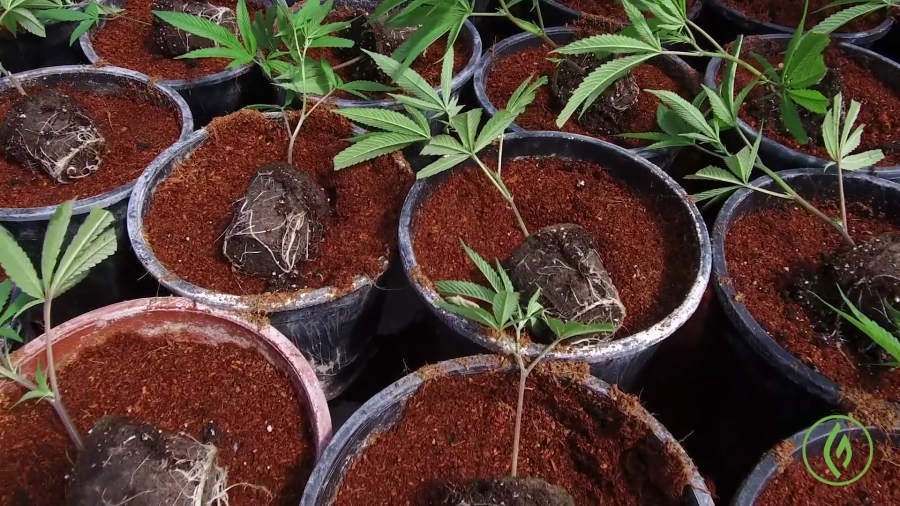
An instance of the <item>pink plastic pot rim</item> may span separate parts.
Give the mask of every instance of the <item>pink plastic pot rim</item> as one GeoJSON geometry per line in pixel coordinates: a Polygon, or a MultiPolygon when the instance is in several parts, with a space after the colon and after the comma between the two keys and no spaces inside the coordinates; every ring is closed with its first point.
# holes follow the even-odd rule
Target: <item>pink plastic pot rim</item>
{"type": "MultiPolygon", "coordinates": [[[[296,393],[305,395],[309,405],[308,414],[313,424],[313,434],[316,444],[316,462],[321,457],[332,436],[331,420],[327,402],[317,377],[308,362],[294,345],[282,334],[270,325],[258,326],[232,313],[212,308],[181,297],[156,297],[125,301],[94,310],[79,316],[54,328],[53,344],[65,339],[69,335],[85,327],[96,327],[101,320],[103,326],[113,325],[117,320],[132,318],[148,312],[168,312],[203,313],[239,326],[263,339],[289,366],[289,375],[298,378],[305,391],[296,393]]],[[[43,334],[13,354],[13,363],[32,359],[39,354],[44,354],[44,338],[43,334]]]]}

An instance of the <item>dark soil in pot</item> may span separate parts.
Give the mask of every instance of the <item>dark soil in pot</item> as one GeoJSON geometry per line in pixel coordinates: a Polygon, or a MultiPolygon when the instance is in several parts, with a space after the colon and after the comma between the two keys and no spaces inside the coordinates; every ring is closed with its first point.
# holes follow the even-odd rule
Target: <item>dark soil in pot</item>
{"type": "MultiPolygon", "coordinates": [[[[136,335],[111,332],[100,345],[84,349],[75,360],[62,365],[59,379],[64,400],[75,422],[84,433],[106,414],[117,414],[153,424],[163,430],[182,432],[200,441],[214,444],[219,450],[219,464],[228,470],[230,505],[296,505],[312,468],[315,450],[304,402],[297,397],[291,381],[257,351],[230,344],[208,345],[186,342],[176,334],[150,342],[136,335]]],[[[0,464],[0,503],[7,505],[54,506],[64,504],[67,474],[71,472],[74,449],[51,407],[45,403],[27,402],[9,410],[21,393],[0,398],[0,445],[4,452],[0,464]]]]}
{"type": "MultiPolygon", "coordinates": [[[[590,136],[631,148],[646,146],[648,142],[617,137],[620,133],[647,132],[657,131],[656,116],[660,100],[642,90],[651,89],[671,90],[689,100],[694,97],[691,85],[674,79],[660,67],[651,63],[646,63],[632,70],[633,84],[628,83],[632,91],[638,90],[636,100],[624,111],[604,107],[601,113],[604,118],[601,128],[590,132],[579,122],[577,111],[564,127],[562,131],[590,136]]],[[[496,108],[503,108],[518,86],[531,75],[546,76],[551,80],[557,66],[547,59],[550,47],[543,45],[511,54],[501,59],[492,61],[490,73],[486,83],[487,96],[496,108]]],[[[516,124],[524,129],[533,131],[546,130],[557,131],[556,120],[565,103],[557,99],[549,83],[540,88],[533,103],[516,120],[516,124]]],[[[566,77],[571,72],[561,71],[560,82],[568,82],[574,87],[584,78],[566,77]]],[[[595,107],[583,116],[590,118],[595,107]]]]}
{"type": "MultiPolygon", "coordinates": [[[[900,127],[897,118],[900,113],[900,88],[894,88],[895,79],[888,75],[879,75],[871,70],[869,58],[865,55],[845,53],[833,43],[825,52],[825,62],[829,72],[820,84],[814,87],[830,99],[838,93],[842,93],[846,104],[851,100],[855,100],[861,104],[858,123],[866,125],[859,152],[880,148],[886,156],[877,166],[895,166],[900,164],[900,127]]],[[[801,109],[801,118],[804,122],[810,141],[807,145],[800,145],[787,131],[782,122],[778,106],[765,96],[765,88],[757,87],[742,107],[740,117],[757,131],[761,122],[765,123],[765,136],[789,148],[823,159],[830,159],[821,138],[822,117],[801,109]]],[[[753,52],[764,55],[770,63],[777,66],[783,61],[784,40],[762,40],[753,38],[747,40],[742,49],[742,55],[756,68],[761,69],[761,64],[748,56],[753,52]]],[[[753,79],[750,72],[739,68],[736,79],[736,86],[743,87],[753,79]]]]}
{"type": "MultiPolygon", "coordinates": [[[[357,57],[362,57],[362,61],[355,64],[337,69],[336,73],[346,82],[357,80],[365,80],[379,82],[388,85],[394,85],[389,77],[380,71],[370,57],[361,51],[362,49],[390,56],[402,41],[403,34],[375,30],[364,22],[368,20],[368,12],[346,6],[335,7],[326,19],[326,23],[345,21],[356,18],[354,25],[344,31],[335,35],[354,40],[354,48],[317,48],[310,51],[309,56],[317,60],[324,57],[334,68],[357,57]]],[[[437,87],[440,83],[443,57],[447,49],[447,40],[446,36],[432,43],[409,67],[420,74],[429,84],[437,87]]],[[[469,48],[462,40],[462,34],[454,44],[454,76],[462,71],[470,59],[469,48]]],[[[336,92],[334,97],[354,99],[359,98],[343,92],[336,92]]],[[[376,94],[369,94],[369,98],[383,98],[376,94]]]]}
{"type": "MultiPolygon", "coordinates": [[[[487,372],[467,376],[451,375],[426,378],[426,383],[408,400],[398,422],[388,431],[378,436],[346,473],[333,506],[368,504],[375,506],[405,504],[420,506],[439,504],[449,488],[458,489],[471,479],[500,477],[509,473],[516,396],[514,386],[518,376],[514,373],[487,372]]],[[[519,470],[522,477],[539,478],[565,489],[578,505],[607,506],[636,506],[643,503],[664,506],[683,504],[680,498],[691,482],[692,465],[679,457],[677,447],[650,443],[650,428],[635,415],[641,408],[637,399],[614,389],[608,399],[571,379],[559,377],[540,368],[531,376],[525,404],[519,470]]]]}
{"type": "MultiPolygon", "coordinates": [[[[628,18],[622,5],[620,0],[553,0],[557,3],[564,6],[579,12],[606,17],[628,22],[628,18]]],[[[687,11],[690,12],[699,0],[687,0],[687,11]]]]}
{"type": "MultiPolygon", "coordinates": [[[[222,252],[222,238],[235,212],[234,203],[245,195],[255,173],[262,166],[285,161],[289,136],[282,122],[270,120],[260,113],[244,110],[214,121],[208,127],[210,139],[177,166],[173,172],[157,189],[144,220],[146,235],[158,259],[175,274],[189,282],[213,291],[239,295],[260,294],[268,289],[265,279],[247,276],[234,271],[222,252]]],[[[398,218],[404,197],[413,181],[413,175],[388,156],[337,172],[333,168],[332,158],[348,145],[343,140],[353,135],[351,123],[327,110],[318,109],[302,128],[294,150],[294,166],[306,173],[323,188],[330,199],[333,217],[313,258],[302,265],[297,280],[298,288],[309,289],[330,286],[347,291],[357,276],[365,275],[375,280],[383,270],[383,260],[396,247],[398,218]]]]}
{"type": "MultiPolygon", "coordinates": [[[[125,0],[122,8],[126,11],[117,18],[106,20],[101,28],[92,35],[91,40],[95,51],[103,63],[135,70],[157,79],[166,80],[195,79],[223,71],[231,60],[214,58],[188,59],[174,59],[161,56],[150,43],[154,16],[151,11],[153,0],[125,0]]],[[[209,4],[236,10],[237,0],[211,0],[209,4]]],[[[249,1],[247,5],[251,17],[260,7],[249,1]]]]}
{"type": "MultiPolygon", "coordinates": [[[[685,228],[678,213],[671,212],[652,195],[633,190],[609,175],[603,167],[586,162],[557,158],[520,158],[507,162],[502,168],[504,179],[530,231],[535,232],[546,226],[567,223],[580,225],[594,236],[599,247],[599,254],[628,312],[619,336],[626,336],[647,329],[668,315],[682,302],[694,279],[692,249],[684,247],[685,239],[679,235],[685,228]]],[[[455,172],[433,192],[418,212],[412,229],[413,245],[422,275],[428,280],[482,280],[460,246],[460,239],[488,260],[505,259],[521,242],[522,236],[509,209],[497,191],[480,171],[472,169],[455,172]]]]}
{"type": "MultiPolygon", "coordinates": [[[[805,1],[761,0],[715,0],[740,12],[745,16],[758,21],[773,23],[793,29],[798,25],[803,14],[805,1]]],[[[833,0],[809,0],[807,18],[805,28],[809,29],[831,15],[847,8],[847,5],[832,8],[821,11],[819,10],[831,4],[833,0]]],[[[861,32],[873,29],[880,25],[886,17],[882,10],[856,20],[842,27],[841,32],[861,32]]]]}
{"type": "MultiPolygon", "coordinates": [[[[5,190],[0,197],[0,208],[24,208],[55,205],[70,199],[92,197],[122,186],[136,179],[157,155],[177,141],[182,130],[177,110],[169,110],[154,103],[147,89],[134,86],[125,93],[107,94],[96,94],[76,88],[75,83],[54,88],[71,95],[106,140],[106,154],[99,169],[92,174],[68,184],[57,183],[45,171],[28,169],[6,157],[0,158],[0,186],[5,190]]],[[[0,97],[0,118],[4,118],[21,96],[13,90],[0,97]]],[[[27,87],[26,92],[33,96],[44,90],[38,87],[27,87]]]]}
{"type": "MultiPolygon", "coordinates": [[[[811,280],[827,280],[828,258],[847,247],[833,229],[798,206],[784,205],[755,211],[738,219],[725,238],[725,254],[731,283],[738,295],[735,299],[745,305],[753,317],[778,344],[815,370],[843,387],[843,395],[852,402],[856,391],[864,391],[887,401],[900,399],[900,373],[877,365],[852,342],[840,342],[852,335],[838,332],[834,318],[811,310],[803,302],[803,292],[797,288],[811,280]]],[[[848,219],[852,236],[858,245],[885,232],[900,232],[900,224],[876,212],[859,201],[848,203],[848,219]]],[[[835,201],[822,197],[812,203],[832,215],[838,215],[835,201]]]]}

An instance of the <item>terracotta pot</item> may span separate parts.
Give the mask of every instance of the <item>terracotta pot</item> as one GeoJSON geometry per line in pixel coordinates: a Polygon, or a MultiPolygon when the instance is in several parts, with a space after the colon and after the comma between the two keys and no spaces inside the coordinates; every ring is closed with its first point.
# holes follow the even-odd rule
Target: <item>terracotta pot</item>
{"type": "MultiPolygon", "coordinates": [[[[126,301],[92,311],[58,326],[54,330],[54,351],[57,364],[64,365],[73,361],[81,350],[102,343],[104,339],[123,331],[137,334],[149,340],[162,339],[172,330],[189,329],[191,338],[200,344],[231,343],[245,348],[252,347],[262,354],[267,361],[290,378],[297,395],[306,401],[316,448],[316,461],[321,456],[332,435],[330,415],[325,397],[313,370],[297,349],[284,336],[271,326],[259,327],[234,315],[201,305],[184,298],[162,297],[126,301]]],[[[22,374],[33,374],[39,358],[43,363],[45,354],[44,339],[42,335],[13,354],[12,361],[20,364],[22,374]]],[[[11,383],[0,384],[0,390],[13,387],[11,383]]]]}

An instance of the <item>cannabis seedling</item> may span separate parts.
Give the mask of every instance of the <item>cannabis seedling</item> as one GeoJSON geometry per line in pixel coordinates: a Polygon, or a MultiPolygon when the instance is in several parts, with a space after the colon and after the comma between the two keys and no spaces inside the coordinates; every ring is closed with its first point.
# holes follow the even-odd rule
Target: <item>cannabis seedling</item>
{"type": "Polygon", "coordinates": [[[900,0],[838,0],[818,10],[820,11],[839,6],[851,5],[853,6],[831,15],[813,27],[811,31],[824,34],[829,34],[833,32],[854,20],[872,13],[883,9],[888,10],[895,8],[900,7],[900,0]]]}
{"type": "Polygon", "coordinates": [[[512,96],[506,109],[499,111],[479,130],[483,110],[477,109],[462,113],[457,99],[451,92],[453,49],[449,46],[442,65],[441,92],[437,92],[417,73],[392,58],[374,53],[368,53],[385,73],[392,76],[399,87],[411,95],[390,94],[404,106],[407,115],[398,112],[360,108],[339,110],[335,112],[355,122],[383,130],[350,139],[353,144],[335,157],[334,162],[336,171],[388,153],[397,151],[419,142],[427,142],[420,154],[441,157],[417,173],[417,179],[423,179],[450,169],[470,159],[474,161],[509,204],[525,237],[529,232],[509,190],[503,182],[501,169],[502,157],[502,136],[505,131],[534,99],[537,88],[546,83],[545,76],[533,83],[530,79],[522,83],[512,96]],[[490,169],[479,157],[478,153],[500,139],[500,153],[497,170],[490,169]],[[427,114],[444,123],[449,133],[432,136],[427,114]]]}
{"type": "MultiPolygon", "coordinates": [[[[865,315],[850,301],[844,293],[839,291],[843,301],[850,313],[841,310],[820,298],[818,299],[835,313],[848,322],[869,338],[891,356],[895,361],[883,365],[891,367],[900,367],[900,340],[893,334],[865,315]]],[[[896,331],[900,331],[900,312],[889,305],[884,305],[895,327],[896,331]]]]}
{"type": "MultiPolygon", "coordinates": [[[[18,402],[34,399],[47,401],[54,409],[79,452],[83,446],[81,436],[64,406],[58,385],[53,350],[53,334],[51,322],[51,306],[53,299],[63,294],[83,280],[91,269],[114,253],[117,248],[115,230],[111,226],[115,218],[107,211],[99,208],[91,211],[59,259],[60,253],[66,232],[72,216],[73,200],[59,205],[49,223],[43,244],[40,277],[22,248],[7,230],[0,226],[0,263],[10,279],[23,293],[9,304],[0,317],[0,326],[16,317],[35,305],[43,304],[43,311],[46,363],[46,376],[38,363],[33,382],[21,374],[5,350],[0,358],[0,376],[13,381],[28,390],[18,402]]],[[[11,285],[5,282],[0,288],[0,304],[5,305],[11,294],[11,285]]],[[[8,327],[0,329],[4,338],[21,341],[20,337],[8,327]]]]}
{"type": "Polygon", "coordinates": [[[520,293],[516,292],[504,267],[496,260],[496,269],[476,252],[463,243],[462,248],[491,286],[484,286],[468,281],[437,281],[434,286],[444,298],[436,303],[440,308],[476,322],[499,333],[503,333],[511,329],[515,332],[514,349],[513,353],[520,373],[514,430],[514,437],[511,461],[511,477],[517,477],[521,429],[527,379],[536,366],[552,351],[564,341],[590,334],[613,332],[614,328],[611,324],[605,323],[586,325],[576,321],[564,321],[548,316],[539,301],[541,291],[537,289],[524,306],[520,293]],[[554,341],[544,347],[530,363],[526,364],[523,352],[522,340],[527,329],[539,323],[546,325],[555,336],[554,341]],[[484,309],[482,305],[490,306],[491,310],[484,309]]]}

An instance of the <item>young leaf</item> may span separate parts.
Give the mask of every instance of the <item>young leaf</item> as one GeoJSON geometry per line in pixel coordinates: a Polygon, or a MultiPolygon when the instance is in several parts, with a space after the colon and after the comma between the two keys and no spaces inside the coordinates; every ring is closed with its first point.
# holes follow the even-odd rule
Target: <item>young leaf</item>
{"type": "Polygon", "coordinates": [[[825,114],[828,103],[828,99],[818,91],[810,89],[802,89],[800,90],[788,89],[787,93],[790,97],[792,101],[808,110],[817,114],[825,114]]]}
{"type": "Polygon", "coordinates": [[[81,253],[87,250],[90,245],[101,236],[114,221],[114,217],[110,212],[100,208],[95,208],[89,214],[76,233],[66,250],[59,264],[53,279],[47,292],[48,296],[54,296],[58,294],[61,287],[66,280],[76,275],[77,271],[84,265],[83,261],[76,261],[81,253]]]}
{"type": "Polygon", "coordinates": [[[567,45],[554,50],[554,53],[569,55],[591,54],[599,52],[613,54],[654,53],[658,53],[660,50],[650,44],[634,38],[615,34],[601,34],[578,40],[567,45]]]}
{"type": "Polygon", "coordinates": [[[430,131],[421,129],[421,126],[399,112],[381,109],[353,108],[347,109],[339,109],[334,111],[335,113],[345,117],[355,123],[396,133],[421,136],[422,140],[430,138],[430,131]]]}
{"type": "Polygon", "coordinates": [[[504,328],[506,327],[519,304],[519,294],[515,292],[505,291],[501,291],[496,294],[492,302],[492,308],[495,321],[498,323],[499,327],[504,328]]]}
{"type": "Polygon", "coordinates": [[[223,27],[201,17],[181,12],[165,11],[153,11],[153,14],[160,19],[178,29],[199,37],[209,39],[218,45],[227,47],[236,51],[246,52],[236,35],[230,32],[223,27]]]}
{"type": "Polygon", "coordinates": [[[484,149],[505,132],[508,127],[513,123],[515,117],[506,110],[501,110],[496,113],[485,125],[482,129],[477,138],[474,145],[473,152],[477,153],[484,149]]]}
{"type": "Polygon", "coordinates": [[[846,296],[843,291],[839,289],[840,294],[845,304],[849,309],[852,314],[849,314],[833,306],[820,298],[821,301],[833,311],[850,323],[860,331],[871,339],[895,359],[896,362],[900,363],[900,341],[876,322],[870,319],[861,312],[856,307],[846,296]]]}
{"type": "Polygon", "coordinates": [[[736,119],[732,115],[732,111],[715,90],[713,90],[705,85],[703,85],[703,90],[706,95],[709,102],[715,118],[722,122],[725,125],[733,128],[736,124],[736,119]]]}
{"type": "Polygon", "coordinates": [[[257,42],[245,0],[239,0],[237,6],[237,24],[248,53],[255,55],[258,47],[257,42]]]}
{"type": "Polygon", "coordinates": [[[87,275],[91,269],[116,252],[117,247],[115,230],[108,229],[87,245],[75,258],[67,272],[66,277],[61,280],[59,286],[54,292],[54,296],[62,295],[83,280],[87,275]]]}
{"type": "Polygon", "coordinates": [[[44,293],[41,282],[30,260],[11,234],[0,225],[0,264],[8,276],[23,292],[36,299],[43,299],[44,293]]]}
{"type": "Polygon", "coordinates": [[[495,292],[478,284],[467,281],[437,281],[434,286],[442,296],[448,295],[454,295],[476,299],[488,303],[493,303],[495,292]]]}
{"type": "Polygon", "coordinates": [[[885,158],[884,153],[880,150],[872,150],[861,153],[848,156],[843,159],[841,166],[844,170],[853,171],[872,166],[876,164],[885,158]]]}
{"type": "Polygon", "coordinates": [[[730,183],[737,185],[741,185],[742,181],[727,171],[718,167],[710,166],[700,170],[695,174],[684,177],[687,179],[692,179],[716,181],[730,183]]]}
{"type": "Polygon", "coordinates": [[[532,82],[533,74],[519,86],[510,97],[506,105],[506,110],[515,117],[521,114],[535,99],[537,89],[546,84],[549,80],[545,75],[532,82]]]}
{"type": "Polygon", "coordinates": [[[606,323],[602,323],[586,325],[574,320],[564,322],[564,321],[551,317],[545,316],[544,321],[551,330],[556,336],[557,340],[563,340],[590,334],[601,333],[608,333],[614,330],[613,326],[606,323]]]}
{"type": "Polygon", "coordinates": [[[401,67],[400,63],[386,56],[364,50],[363,51],[371,57],[382,71],[391,76],[397,85],[418,99],[437,107],[437,110],[443,110],[444,103],[438,96],[434,89],[416,72],[408,68],[404,69],[400,72],[401,67]]]}
{"type": "Polygon", "coordinates": [[[42,276],[43,286],[45,292],[50,288],[50,284],[52,280],[62,244],[71,218],[74,201],[69,200],[59,205],[50,220],[44,239],[42,254],[41,272],[42,276]]]}
{"type": "Polygon", "coordinates": [[[783,94],[781,102],[781,109],[782,120],[786,128],[797,141],[799,144],[806,145],[809,141],[808,136],[803,126],[796,107],[787,94],[783,94]]]}
{"type": "Polygon", "coordinates": [[[456,139],[449,135],[444,134],[433,137],[420,153],[423,155],[435,155],[439,156],[460,154],[468,156],[472,154],[456,139]]]}
{"type": "Polygon", "coordinates": [[[740,186],[727,186],[729,187],[718,188],[709,190],[692,195],[691,197],[695,202],[699,203],[704,201],[726,196],[741,188],[740,186]]]}
{"type": "Polygon", "coordinates": [[[482,274],[487,280],[495,291],[496,292],[504,291],[504,287],[502,281],[489,263],[485,260],[476,252],[470,248],[463,242],[461,241],[463,249],[482,274]]]}
{"type": "Polygon", "coordinates": [[[857,18],[859,18],[883,8],[887,8],[888,4],[881,2],[870,2],[866,0],[861,0],[867,2],[840,11],[826,18],[815,26],[810,31],[826,35],[831,33],[857,18]]]}
{"type": "Polygon", "coordinates": [[[650,93],[656,96],[666,105],[670,108],[683,120],[694,128],[700,133],[711,138],[718,138],[717,134],[706,120],[702,112],[692,104],[673,92],[665,90],[646,90],[650,93]]]}
{"type": "Polygon", "coordinates": [[[335,170],[340,170],[377,157],[400,150],[422,140],[422,135],[391,133],[377,133],[354,144],[335,156],[334,160],[335,170]]]}
{"type": "Polygon", "coordinates": [[[424,179],[449,169],[451,169],[466,161],[471,156],[467,154],[451,154],[443,156],[439,159],[425,167],[416,174],[416,179],[424,179]]]}
{"type": "Polygon", "coordinates": [[[453,68],[454,60],[454,51],[452,46],[448,46],[442,64],[441,83],[442,95],[441,95],[445,102],[451,97],[452,91],[453,68]]]}
{"type": "Polygon", "coordinates": [[[494,317],[487,311],[479,307],[471,307],[454,304],[439,299],[436,303],[438,307],[456,314],[463,317],[477,322],[485,326],[499,331],[504,329],[498,323],[494,321],[494,317]]]}

